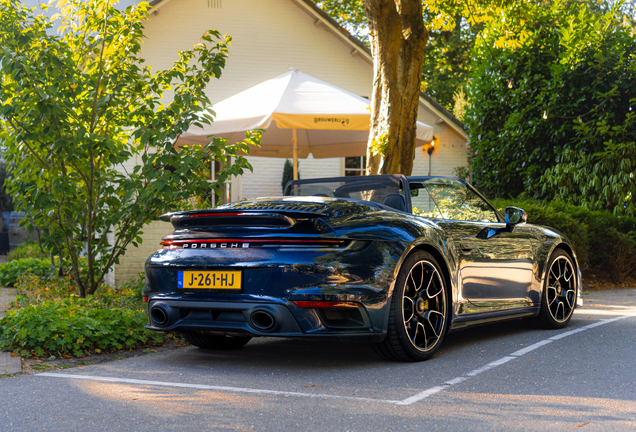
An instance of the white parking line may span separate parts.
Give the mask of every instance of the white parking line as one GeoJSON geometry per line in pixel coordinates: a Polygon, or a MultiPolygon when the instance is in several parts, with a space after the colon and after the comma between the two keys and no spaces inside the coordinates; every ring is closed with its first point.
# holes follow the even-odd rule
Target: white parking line
{"type": "Polygon", "coordinates": [[[420,393],[398,402],[399,405],[409,405],[428,397],[452,386],[463,382],[471,378],[524,355],[536,349],[555,341],[586,330],[627,318],[633,317],[636,315],[626,315],[614,318],[607,319],[553,336],[510,354],[479,368],[469,372],[464,375],[445,382],[442,386],[433,387],[420,393]]]}
{"type": "Polygon", "coordinates": [[[167,382],[109,377],[85,375],[80,375],[46,372],[36,376],[84,380],[101,381],[155,386],[185,388],[205,390],[212,390],[229,392],[250,393],[289,396],[319,398],[323,398],[383,403],[396,404],[401,401],[375,399],[371,398],[354,397],[322,394],[318,394],[258,389],[243,388],[239,387],[217,386],[197,384],[167,382]]]}
{"type": "Polygon", "coordinates": [[[438,386],[432,387],[417,394],[400,401],[324,394],[319,394],[233,387],[169,382],[121,378],[48,372],[37,374],[37,376],[59,378],[100,381],[124,383],[155,386],[185,388],[231,392],[302,397],[360,401],[402,405],[410,405],[442,391],[452,386],[465,382],[471,378],[509,362],[545,345],[583,331],[624,319],[636,316],[634,315],[627,315],[618,317],[607,319],[556,335],[519,350],[456,378],[449,380],[438,386]]]}
{"type": "Polygon", "coordinates": [[[527,347],[517,351],[511,354],[511,356],[519,357],[545,345],[550,343],[554,340],[548,339],[544,340],[536,343],[527,347]]]}

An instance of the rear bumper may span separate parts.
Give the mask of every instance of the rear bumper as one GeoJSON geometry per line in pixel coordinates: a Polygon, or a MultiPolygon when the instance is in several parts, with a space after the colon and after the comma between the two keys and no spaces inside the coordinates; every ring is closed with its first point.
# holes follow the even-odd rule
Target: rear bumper
{"type": "Polygon", "coordinates": [[[198,301],[159,298],[150,300],[148,306],[149,324],[146,328],[154,331],[171,332],[204,331],[221,334],[260,337],[310,338],[367,341],[381,341],[386,333],[372,328],[369,316],[363,306],[346,312],[350,316],[343,316],[341,312],[335,312],[337,319],[332,319],[335,314],[322,310],[296,308],[293,304],[288,305],[275,303],[198,301]]]}

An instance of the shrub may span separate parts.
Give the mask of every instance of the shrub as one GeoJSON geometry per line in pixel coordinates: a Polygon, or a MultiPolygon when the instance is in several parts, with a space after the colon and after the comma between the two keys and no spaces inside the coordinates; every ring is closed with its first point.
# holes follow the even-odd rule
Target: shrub
{"type": "MultiPolygon", "coordinates": [[[[282,180],[281,184],[283,193],[285,192],[285,187],[288,182],[293,180],[293,163],[288,159],[286,159],[283,169],[282,180]]],[[[300,179],[300,172],[298,169],[298,163],[297,166],[297,171],[298,179],[300,179]]]]}
{"type": "Polygon", "coordinates": [[[72,355],[80,357],[93,352],[99,353],[105,350],[132,349],[142,345],[161,343],[164,339],[163,334],[152,332],[143,328],[147,321],[146,315],[142,312],[116,308],[102,308],[97,301],[72,297],[63,299],[48,300],[38,305],[32,305],[19,309],[9,310],[0,321],[0,350],[10,350],[23,356],[72,355]]]}
{"type": "Polygon", "coordinates": [[[11,261],[28,258],[45,258],[47,257],[45,253],[43,253],[36,241],[28,241],[21,244],[13,251],[8,254],[8,260],[11,261]]]}
{"type": "Polygon", "coordinates": [[[471,105],[467,110],[465,121],[470,137],[472,182],[491,196],[512,197],[524,192],[527,196],[563,199],[595,209],[609,209],[619,213],[636,214],[636,180],[633,175],[636,155],[636,117],[633,111],[636,101],[632,90],[636,84],[636,38],[617,8],[610,8],[605,12],[591,6],[592,2],[549,2],[532,6],[535,12],[533,19],[520,21],[519,33],[529,35],[519,46],[501,46],[498,41],[511,31],[511,23],[492,20],[483,34],[485,40],[477,46],[469,90],[471,105]]]}
{"type": "Polygon", "coordinates": [[[0,264],[0,286],[4,286],[11,287],[15,285],[19,277],[23,275],[34,275],[42,277],[49,277],[53,275],[53,270],[48,260],[44,259],[30,258],[25,258],[7,262],[9,263],[0,264]]]}
{"type": "Polygon", "coordinates": [[[142,272],[135,277],[124,283],[121,287],[117,288],[109,287],[105,289],[100,289],[96,294],[92,296],[92,299],[103,307],[109,308],[110,307],[140,311],[145,309],[146,305],[143,301],[142,290],[145,282],[144,273],[142,272]]]}
{"type": "Polygon", "coordinates": [[[70,276],[60,277],[57,276],[46,279],[32,274],[19,276],[15,285],[17,292],[14,302],[11,306],[13,308],[19,308],[31,305],[39,305],[46,301],[51,300],[69,297],[76,293],[77,289],[73,280],[70,276]]]}
{"type": "Polygon", "coordinates": [[[589,266],[589,248],[588,235],[589,227],[585,224],[574,218],[571,213],[564,210],[557,210],[543,201],[527,199],[515,200],[506,200],[500,199],[493,202],[496,207],[501,210],[508,206],[513,206],[522,208],[528,213],[528,223],[545,226],[556,229],[565,235],[571,242],[581,267],[585,268],[589,266]]]}
{"type": "Polygon", "coordinates": [[[636,217],[617,216],[608,211],[592,211],[586,208],[567,204],[559,201],[553,201],[549,202],[529,199],[505,200],[493,200],[493,204],[498,208],[502,209],[508,206],[522,207],[528,214],[528,223],[547,226],[558,230],[565,234],[572,243],[581,267],[586,268],[590,267],[607,270],[614,281],[620,281],[636,271],[636,217]]]}
{"type": "MultiPolygon", "coordinates": [[[[18,278],[16,285],[17,294],[11,308],[20,308],[32,305],[39,305],[48,300],[57,300],[70,297],[78,292],[73,278],[69,275],[44,278],[33,275],[26,275],[18,278]]],[[[86,297],[91,300],[92,307],[127,309],[127,310],[142,311],[147,307],[143,300],[142,291],[145,281],[143,272],[136,277],[128,281],[118,288],[108,287],[102,287],[97,294],[86,297]]]]}

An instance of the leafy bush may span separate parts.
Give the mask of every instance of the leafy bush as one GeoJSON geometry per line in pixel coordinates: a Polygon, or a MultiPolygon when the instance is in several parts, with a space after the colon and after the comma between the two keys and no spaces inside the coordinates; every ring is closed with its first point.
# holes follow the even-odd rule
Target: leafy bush
{"type": "Polygon", "coordinates": [[[100,289],[96,294],[92,296],[92,299],[103,307],[110,307],[140,311],[145,309],[146,305],[143,301],[142,291],[145,281],[144,273],[142,272],[136,277],[131,279],[118,288],[109,287],[100,289]]]}
{"type": "Polygon", "coordinates": [[[19,309],[9,310],[0,321],[0,350],[10,350],[23,356],[68,355],[81,356],[94,352],[98,353],[104,350],[132,349],[145,344],[157,344],[164,340],[163,334],[152,332],[143,328],[147,321],[146,315],[142,312],[116,308],[104,308],[95,301],[72,296],[61,300],[48,300],[38,305],[32,305],[19,309]]]}
{"type": "Polygon", "coordinates": [[[498,47],[497,40],[509,31],[509,21],[502,25],[494,20],[478,53],[469,90],[471,105],[467,110],[465,122],[470,135],[471,158],[471,179],[482,190],[493,196],[516,196],[523,192],[528,196],[563,199],[595,209],[613,210],[617,213],[636,214],[636,179],[634,175],[636,152],[636,118],[633,112],[635,104],[633,89],[636,84],[636,41],[630,27],[625,25],[615,8],[606,13],[593,10],[586,2],[553,2],[547,7],[537,2],[535,19],[525,21],[523,32],[529,35],[518,48],[498,47]]]}
{"type": "Polygon", "coordinates": [[[44,259],[26,258],[0,264],[0,286],[4,286],[9,287],[14,286],[20,276],[25,275],[34,275],[42,277],[49,277],[53,274],[53,270],[48,260],[44,259]]]}
{"type": "MultiPolygon", "coordinates": [[[[7,193],[5,183],[9,180],[6,163],[0,161],[0,212],[9,212],[14,210],[13,201],[12,196],[7,193]]],[[[6,132],[0,132],[0,142],[4,139],[8,139],[8,136],[6,136],[6,132]]]]}
{"type": "Polygon", "coordinates": [[[205,110],[210,103],[207,93],[212,78],[219,78],[225,65],[231,37],[212,30],[205,32],[193,48],[179,52],[177,61],[164,70],[156,71],[144,63],[141,51],[144,23],[149,17],[149,4],[141,2],[122,10],[108,0],[65,0],[54,20],[17,0],[0,0],[0,98],[2,102],[0,129],[8,129],[9,139],[3,142],[3,156],[10,168],[12,178],[9,189],[16,200],[16,207],[26,213],[25,228],[45,227],[41,240],[46,250],[55,249],[71,263],[80,297],[94,293],[110,270],[130,247],[140,244],[143,227],[159,213],[170,209],[181,201],[210,189],[221,190],[228,179],[252,167],[244,155],[260,141],[260,131],[246,133],[246,138],[237,144],[217,137],[205,145],[185,146],[174,152],[174,140],[192,124],[210,124],[213,116],[205,110]],[[203,174],[205,158],[210,156],[221,163],[214,180],[209,182],[203,174]],[[77,265],[79,256],[87,256],[90,271],[82,276],[77,265]],[[123,174],[119,166],[133,159],[138,162],[134,168],[123,174]],[[96,241],[107,238],[109,233],[115,237],[110,241],[96,241]],[[162,96],[170,92],[169,101],[162,96]]]}
{"type": "Polygon", "coordinates": [[[11,261],[28,258],[46,258],[46,254],[43,253],[36,241],[28,241],[21,244],[13,251],[8,254],[8,260],[11,261]]]}
{"type": "Polygon", "coordinates": [[[514,206],[522,208],[528,213],[528,223],[547,226],[558,230],[565,234],[571,242],[579,260],[579,265],[583,268],[591,267],[607,270],[615,281],[620,281],[636,271],[636,217],[617,216],[608,211],[593,211],[586,208],[567,204],[559,201],[543,201],[527,199],[507,200],[493,200],[493,204],[498,208],[502,209],[508,206],[514,206]]]}
{"type": "MultiPolygon", "coordinates": [[[[74,280],[70,275],[44,278],[33,275],[20,276],[15,286],[18,291],[11,308],[21,308],[32,305],[39,305],[48,300],[57,300],[75,295],[77,290],[74,280]]],[[[145,282],[143,271],[135,278],[131,279],[118,288],[108,287],[102,287],[96,294],[87,297],[95,307],[124,309],[138,311],[142,311],[147,307],[143,301],[142,290],[145,282]]]]}
{"type": "Polygon", "coordinates": [[[32,274],[19,276],[15,285],[17,292],[15,299],[11,306],[13,308],[20,308],[32,305],[39,305],[46,301],[70,297],[78,291],[73,280],[70,276],[60,277],[42,278],[32,274]]]}

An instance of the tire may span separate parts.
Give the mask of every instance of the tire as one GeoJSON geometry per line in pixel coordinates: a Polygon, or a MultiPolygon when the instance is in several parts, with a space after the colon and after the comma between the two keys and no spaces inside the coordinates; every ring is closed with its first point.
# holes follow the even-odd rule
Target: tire
{"type": "Polygon", "coordinates": [[[222,335],[197,331],[183,332],[182,334],[185,340],[196,347],[205,349],[224,350],[235,350],[240,348],[247,344],[251,339],[251,337],[233,336],[222,335]]]}
{"type": "Polygon", "coordinates": [[[576,305],[577,293],[577,276],[574,263],[572,257],[563,250],[557,248],[552,254],[546,268],[546,275],[542,295],[540,312],[535,320],[536,325],[541,328],[548,329],[559,329],[567,326],[573,314],[574,309],[576,305]]]}
{"type": "Polygon", "coordinates": [[[439,348],[448,327],[449,319],[449,294],[443,274],[439,265],[429,253],[422,251],[416,251],[406,259],[397,277],[390,307],[387,334],[386,338],[381,342],[373,345],[374,351],[381,356],[393,360],[414,362],[427,360],[433,356],[439,348]]]}

